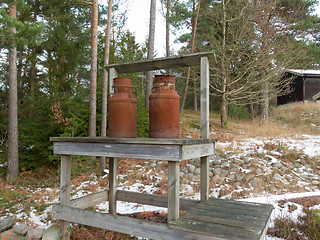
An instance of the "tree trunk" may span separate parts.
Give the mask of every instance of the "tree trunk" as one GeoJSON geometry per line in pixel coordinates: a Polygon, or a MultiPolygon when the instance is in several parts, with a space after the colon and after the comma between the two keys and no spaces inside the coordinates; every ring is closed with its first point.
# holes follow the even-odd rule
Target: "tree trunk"
{"type": "MultiPolygon", "coordinates": [[[[108,72],[105,68],[104,71],[103,78],[102,99],[102,115],[101,132],[101,136],[104,137],[106,136],[107,122],[107,112],[108,82],[108,72]]],[[[104,65],[105,65],[109,64],[110,46],[110,40],[111,26],[112,10],[113,0],[109,0],[108,7],[108,15],[106,33],[105,48],[104,61],[104,65]]],[[[100,167],[101,175],[105,175],[104,169],[106,168],[106,164],[105,157],[101,157],[100,160],[100,167]]]]}
{"type": "Polygon", "coordinates": [[[266,123],[268,119],[269,101],[268,93],[269,91],[269,86],[267,81],[263,83],[262,90],[262,97],[260,105],[260,123],[266,123]]]}
{"type": "MultiPolygon", "coordinates": [[[[197,26],[197,22],[198,20],[201,3],[201,0],[199,0],[199,3],[198,3],[196,16],[193,22],[192,27],[192,32],[191,49],[191,53],[195,52],[194,51],[195,39],[197,26]]],[[[190,67],[188,67],[187,76],[187,77],[183,93],[183,95],[181,100],[180,113],[183,113],[183,111],[187,95],[188,89],[188,84],[190,76],[190,67]]],[[[194,12],[195,10],[195,5],[193,10],[194,12]]],[[[196,97],[196,94],[193,96],[196,97]]]]}
{"type": "MultiPolygon", "coordinates": [[[[169,57],[170,55],[170,20],[169,22],[170,14],[170,0],[167,0],[166,13],[166,56],[169,57]]],[[[168,69],[168,74],[172,74],[172,73],[171,69],[168,69]]]]}
{"type": "Polygon", "coordinates": [[[222,1],[223,6],[223,10],[222,29],[223,38],[222,43],[222,52],[223,56],[221,61],[222,69],[222,77],[223,79],[221,89],[221,95],[220,107],[221,127],[224,128],[228,128],[227,109],[227,101],[226,97],[227,85],[227,65],[225,61],[226,53],[226,5],[225,0],[222,1]]]}
{"type": "Polygon", "coordinates": [[[227,110],[227,103],[225,94],[222,94],[221,99],[220,106],[220,110],[221,126],[223,128],[228,128],[227,110]]]}
{"type": "Polygon", "coordinates": [[[89,128],[89,136],[92,137],[96,136],[96,101],[97,79],[97,41],[98,35],[97,37],[98,21],[98,0],[93,0],[92,3],[92,9],[91,30],[91,60],[90,81],[90,94],[89,103],[90,107],[89,128]]]}
{"type": "Polygon", "coordinates": [[[251,119],[252,120],[253,120],[255,116],[254,115],[254,106],[252,100],[252,99],[250,96],[248,107],[248,111],[250,115],[251,119]]]}
{"type": "MultiPolygon", "coordinates": [[[[8,161],[7,176],[7,180],[10,181],[17,179],[19,171],[19,165],[18,142],[18,99],[17,68],[17,49],[14,45],[9,51],[9,97],[8,124],[8,161]]],[[[14,0],[12,4],[10,4],[9,11],[9,16],[16,19],[16,1],[14,0]]],[[[16,27],[10,27],[10,31],[14,34],[16,33],[16,27]]]]}
{"type": "MultiPolygon", "coordinates": [[[[148,48],[147,59],[153,59],[154,57],[154,49],[155,33],[155,29],[156,9],[156,0],[151,0],[150,13],[149,35],[148,44],[148,48]]],[[[149,107],[149,96],[150,96],[153,83],[153,75],[152,71],[148,71],[147,74],[146,90],[145,95],[145,106],[148,107],[149,107]]]]}

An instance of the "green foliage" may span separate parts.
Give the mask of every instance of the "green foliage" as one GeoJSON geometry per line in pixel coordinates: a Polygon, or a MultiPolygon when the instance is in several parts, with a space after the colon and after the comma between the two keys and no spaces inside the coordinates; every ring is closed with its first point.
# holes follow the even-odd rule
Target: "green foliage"
{"type": "Polygon", "coordinates": [[[249,119],[250,117],[250,113],[249,115],[248,108],[246,106],[242,105],[231,104],[229,105],[228,106],[228,116],[229,116],[234,119],[245,120],[249,119]]]}
{"type": "Polygon", "coordinates": [[[144,100],[144,95],[141,95],[141,93],[138,97],[137,116],[137,136],[140,137],[148,137],[149,125],[149,112],[147,107],[145,107],[144,100]]]}

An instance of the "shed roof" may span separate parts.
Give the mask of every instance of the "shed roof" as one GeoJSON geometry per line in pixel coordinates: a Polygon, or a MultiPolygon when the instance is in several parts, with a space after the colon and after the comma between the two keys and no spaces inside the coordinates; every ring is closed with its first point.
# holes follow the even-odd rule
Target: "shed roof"
{"type": "Polygon", "coordinates": [[[303,69],[287,69],[287,72],[300,76],[320,76],[320,69],[316,70],[310,70],[312,69],[307,70],[303,69]]]}

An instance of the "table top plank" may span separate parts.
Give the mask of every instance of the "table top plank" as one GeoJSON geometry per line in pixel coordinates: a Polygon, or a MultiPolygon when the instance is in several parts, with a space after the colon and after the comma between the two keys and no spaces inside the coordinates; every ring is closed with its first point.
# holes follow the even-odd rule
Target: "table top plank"
{"type": "Polygon", "coordinates": [[[95,143],[118,144],[136,144],[159,145],[190,145],[199,144],[214,143],[218,141],[217,139],[213,138],[177,138],[173,139],[155,138],[119,138],[97,137],[52,137],[51,136],[50,141],[55,142],[62,142],[85,143],[95,143]]]}

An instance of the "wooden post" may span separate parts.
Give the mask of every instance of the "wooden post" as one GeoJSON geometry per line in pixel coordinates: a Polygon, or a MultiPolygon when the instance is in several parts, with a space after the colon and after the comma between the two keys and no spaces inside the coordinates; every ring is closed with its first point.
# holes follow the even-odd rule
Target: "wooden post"
{"type": "Polygon", "coordinates": [[[109,77],[109,92],[111,96],[114,92],[114,87],[113,89],[114,81],[113,79],[117,77],[117,72],[115,68],[110,68],[109,77]]]}
{"type": "MultiPolygon", "coordinates": [[[[71,156],[69,155],[61,155],[61,172],[60,187],[61,185],[60,192],[60,204],[64,206],[70,206],[70,198],[71,196],[70,191],[71,171],[71,156]]],[[[60,220],[60,234],[62,238],[62,240],[69,240],[70,238],[70,233],[68,230],[70,224],[69,222],[60,220]]]]}
{"type": "Polygon", "coordinates": [[[180,181],[179,170],[179,162],[175,161],[169,161],[168,164],[168,222],[172,220],[177,220],[179,217],[179,185],[180,181]]]}
{"type": "MultiPolygon", "coordinates": [[[[201,108],[200,112],[201,116],[201,121],[200,123],[201,127],[200,138],[209,138],[209,62],[208,57],[201,57],[200,68],[201,66],[201,102],[200,104],[201,108]]],[[[200,157],[200,201],[204,201],[208,200],[209,196],[209,156],[200,157]]]]}
{"type": "Polygon", "coordinates": [[[109,157],[109,213],[116,215],[117,213],[117,201],[116,197],[117,185],[117,159],[113,157],[109,157]]]}

